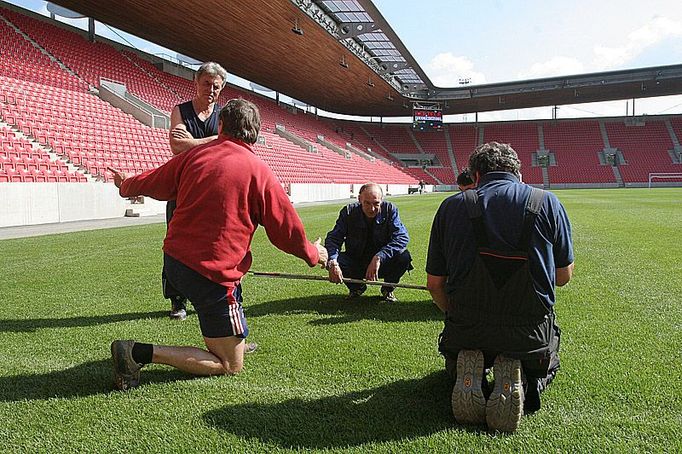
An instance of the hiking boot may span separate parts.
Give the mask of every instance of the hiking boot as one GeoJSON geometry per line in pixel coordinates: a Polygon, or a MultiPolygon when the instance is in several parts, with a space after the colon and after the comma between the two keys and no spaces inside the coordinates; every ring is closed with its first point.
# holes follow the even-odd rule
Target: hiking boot
{"type": "Polygon", "coordinates": [[[169,315],[170,318],[176,320],[185,320],[187,316],[186,309],[186,305],[184,301],[172,301],[172,306],[169,315]]]}
{"type": "Polygon", "coordinates": [[[518,427],[523,411],[523,403],[522,370],[520,361],[515,359],[507,358],[499,354],[495,359],[493,368],[494,376],[494,388],[488,400],[486,411],[486,421],[490,429],[505,432],[514,432],[518,427]]]}
{"type": "Polygon", "coordinates": [[[482,387],[482,382],[484,379],[484,354],[479,350],[461,350],[458,355],[457,360],[457,376],[452,395],[452,405],[453,413],[457,422],[461,424],[481,424],[485,423],[486,411],[486,401],[482,387]]]}
{"type": "Polygon", "coordinates": [[[360,288],[356,288],[349,290],[349,293],[348,298],[351,299],[355,299],[361,296],[366,290],[366,286],[364,286],[360,288]]]}
{"type": "Polygon", "coordinates": [[[258,346],[259,345],[255,342],[246,342],[244,346],[244,354],[247,354],[252,353],[257,350],[258,346]]]}
{"type": "Polygon", "coordinates": [[[382,288],[381,291],[382,296],[384,300],[385,301],[389,303],[394,303],[398,302],[398,300],[395,296],[392,288],[382,288]]]}
{"type": "Polygon", "coordinates": [[[114,380],[115,388],[119,390],[127,390],[139,386],[141,365],[134,361],[132,357],[132,349],[135,342],[132,340],[117,340],[112,342],[111,347],[111,352],[114,365],[114,380]]]}

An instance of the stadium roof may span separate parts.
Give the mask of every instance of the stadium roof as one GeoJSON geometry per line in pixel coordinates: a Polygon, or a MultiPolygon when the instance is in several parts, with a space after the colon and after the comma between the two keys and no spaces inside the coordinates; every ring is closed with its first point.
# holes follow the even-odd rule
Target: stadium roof
{"type": "Polygon", "coordinates": [[[244,1],[204,0],[197,2],[182,0],[167,0],[162,3],[150,0],[122,0],[110,1],[56,0],[55,3],[145,39],[202,61],[217,60],[231,73],[326,111],[354,115],[381,116],[410,116],[413,103],[437,103],[445,114],[467,113],[669,95],[682,93],[682,65],[676,65],[483,85],[463,85],[451,88],[436,88],[370,0],[254,0],[244,1]]]}

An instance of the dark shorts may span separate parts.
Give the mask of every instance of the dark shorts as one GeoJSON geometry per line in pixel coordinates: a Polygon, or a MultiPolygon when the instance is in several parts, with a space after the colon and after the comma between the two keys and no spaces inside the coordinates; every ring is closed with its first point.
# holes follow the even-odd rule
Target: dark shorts
{"type": "Polygon", "coordinates": [[[245,339],[248,335],[248,328],[242,306],[242,293],[240,283],[230,288],[213,282],[164,253],[164,266],[168,280],[177,290],[191,302],[197,313],[203,337],[214,338],[234,336],[245,339]]]}

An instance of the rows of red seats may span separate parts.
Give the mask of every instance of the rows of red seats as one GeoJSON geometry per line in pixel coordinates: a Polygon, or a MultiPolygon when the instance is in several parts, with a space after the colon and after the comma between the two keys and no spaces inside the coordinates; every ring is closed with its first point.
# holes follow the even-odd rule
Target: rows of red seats
{"type": "Polygon", "coordinates": [[[82,35],[42,21],[9,10],[1,9],[0,13],[9,19],[25,33],[76,73],[89,84],[95,87],[99,86],[100,78],[105,78],[124,83],[130,92],[168,112],[179,100],[178,96],[160,86],[154,78],[124,55],[109,45],[99,42],[90,42],[82,35]]]}
{"type": "Polygon", "coordinates": [[[668,151],[673,148],[673,143],[665,125],[663,121],[647,121],[642,126],[627,126],[622,122],[609,122],[605,124],[611,146],[619,149],[627,163],[618,167],[625,182],[647,182],[649,173],[655,173],[682,172],[682,166],[673,164],[668,151]]]}
{"type": "MultiPolygon", "coordinates": [[[[105,167],[114,166],[129,172],[140,172],[160,165],[172,156],[168,148],[166,131],[143,126],[133,118],[88,93],[88,85],[97,86],[101,77],[123,81],[130,91],[155,106],[168,112],[181,100],[190,98],[195,92],[191,81],[164,72],[135,53],[117,50],[103,43],[90,43],[80,34],[0,7],[0,13],[75,72],[76,76],[67,72],[5,23],[0,20],[0,117],[56,154],[100,178],[109,178],[105,167]]],[[[232,97],[244,97],[260,106],[262,117],[262,131],[269,145],[256,147],[256,152],[269,163],[283,182],[359,182],[371,179],[381,182],[413,184],[420,179],[432,184],[437,182],[421,169],[404,169],[391,153],[434,153],[442,166],[429,167],[428,171],[444,183],[453,184],[459,169],[452,169],[446,136],[451,144],[457,166],[466,167],[469,154],[479,142],[492,140],[511,144],[519,154],[525,182],[542,184],[542,168],[532,165],[532,154],[540,149],[540,133],[544,135],[544,146],[555,155],[557,165],[548,168],[550,183],[610,183],[616,181],[611,168],[600,163],[598,154],[605,147],[598,120],[447,125],[442,131],[412,132],[409,125],[364,123],[325,119],[278,105],[268,98],[233,87],[226,87],[221,96],[221,103],[232,97]],[[349,142],[362,151],[370,149],[394,164],[378,160],[371,162],[354,153],[346,157],[318,143],[318,135],[344,149],[349,142]],[[277,124],[314,144],[318,152],[310,153],[274,134],[277,124]]],[[[611,145],[621,151],[627,162],[620,167],[624,182],[645,182],[649,172],[671,172],[680,170],[670,159],[667,151],[674,146],[662,119],[648,119],[645,126],[626,126],[622,120],[609,120],[604,123],[611,145]]],[[[35,157],[33,151],[0,142],[7,168],[18,172],[45,171],[45,156],[35,157]]],[[[682,138],[682,118],[670,117],[671,127],[682,138]]]]}

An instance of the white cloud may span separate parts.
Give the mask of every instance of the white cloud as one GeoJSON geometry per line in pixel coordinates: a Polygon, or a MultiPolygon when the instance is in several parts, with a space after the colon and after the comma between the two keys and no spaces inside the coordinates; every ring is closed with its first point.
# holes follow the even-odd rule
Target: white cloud
{"type": "Polygon", "coordinates": [[[451,52],[436,54],[433,58],[424,68],[429,77],[436,86],[443,87],[454,87],[459,85],[460,79],[470,79],[470,84],[486,84],[486,79],[484,74],[475,70],[473,62],[467,58],[453,55],[451,52]]]}
{"type": "Polygon", "coordinates": [[[638,56],[647,48],[656,44],[669,37],[682,36],[682,23],[670,19],[666,17],[658,16],[653,18],[641,27],[629,33],[624,45],[616,47],[610,47],[598,45],[594,47],[595,61],[595,65],[597,69],[602,70],[620,67],[638,56]]]}
{"type": "Polygon", "coordinates": [[[682,23],[663,16],[656,16],[640,27],[627,34],[621,46],[612,47],[601,45],[595,45],[593,49],[593,61],[589,64],[585,64],[577,58],[564,56],[556,56],[546,61],[534,63],[529,68],[518,73],[518,79],[528,79],[585,73],[608,70],[622,67],[643,53],[649,48],[668,38],[682,36],[682,23]]]}
{"type": "Polygon", "coordinates": [[[525,79],[539,78],[574,74],[579,74],[585,72],[585,68],[582,62],[574,58],[562,56],[556,56],[545,62],[534,63],[527,71],[523,71],[518,74],[518,78],[525,79]]]}

